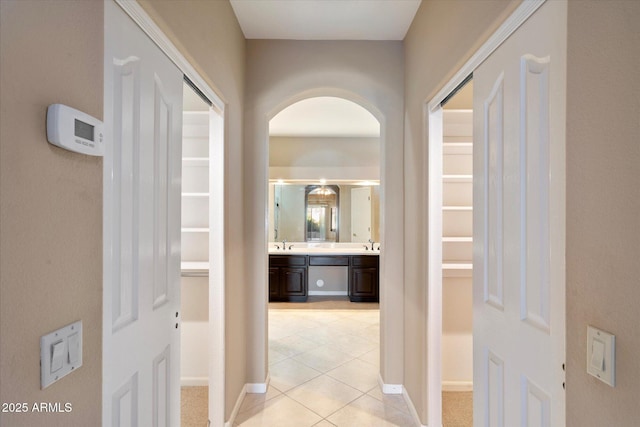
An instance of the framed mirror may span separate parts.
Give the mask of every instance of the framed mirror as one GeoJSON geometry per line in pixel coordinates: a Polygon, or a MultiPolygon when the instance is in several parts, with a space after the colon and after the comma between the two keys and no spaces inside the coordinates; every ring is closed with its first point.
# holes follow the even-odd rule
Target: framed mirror
{"type": "MultiPolygon", "coordinates": [[[[379,185],[355,185],[351,183],[332,183],[332,185],[325,184],[324,187],[336,188],[337,203],[329,208],[330,217],[324,221],[329,231],[335,230],[335,241],[330,240],[326,241],[330,243],[361,242],[367,242],[369,238],[379,242],[379,185]]],[[[307,192],[308,187],[319,188],[324,185],[316,183],[280,183],[272,182],[269,186],[269,196],[268,237],[270,242],[280,242],[285,239],[290,242],[306,242],[308,201],[307,192]]],[[[321,240],[310,240],[315,243],[321,240]]]]}
{"type": "Polygon", "coordinates": [[[305,187],[305,241],[324,242],[339,242],[339,212],[340,188],[336,185],[309,185],[305,187]]]}

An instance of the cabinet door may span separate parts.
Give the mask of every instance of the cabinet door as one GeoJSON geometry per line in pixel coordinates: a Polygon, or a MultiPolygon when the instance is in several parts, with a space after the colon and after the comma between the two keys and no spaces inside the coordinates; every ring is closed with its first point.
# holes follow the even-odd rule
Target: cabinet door
{"type": "Polygon", "coordinates": [[[280,296],[280,268],[269,268],[269,300],[276,299],[280,296]]]}
{"type": "Polygon", "coordinates": [[[350,300],[358,302],[368,301],[371,302],[378,301],[378,269],[374,267],[368,268],[357,268],[353,267],[351,271],[350,279],[349,294],[350,300]]]}
{"type": "Polygon", "coordinates": [[[291,300],[291,297],[304,297],[305,300],[307,296],[307,291],[306,268],[296,268],[284,267],[286,268],[281,268],[280,285],[281,296],[291,300]]]}

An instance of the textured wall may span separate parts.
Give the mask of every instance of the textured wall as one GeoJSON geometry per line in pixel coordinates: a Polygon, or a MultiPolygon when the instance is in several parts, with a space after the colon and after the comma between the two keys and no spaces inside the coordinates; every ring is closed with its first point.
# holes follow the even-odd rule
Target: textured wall
{"type": "Polygon", "coordinates": [[[0,426],[78,426],[101,425],[102,303],[102,160],[51,146],[46,139],[46,109],[49,104],[64,103],[101,119],[103,106],[103,3],[99,1],[19,1],[3,0],[0,4],[0,334],[0,402],[51,403],[72,404],[70,413],[34,413],[18,414],[0,413],[0,426]],[[39,341],[41,336],[77,320],[83,320],[83,367],[44,390],[40,390],[39,341]]]}
{"type": "Polygon", "coordinates": [[[570,0],[568,14],[567,160],[567,404],[567,425],[571,427],[627,426],[638,425],[640,418],[640,334],[638,330],[640,323],[640,214],[640,82],[638,75],[640,52],[640,1],[592,1],[570,0]],[[586,373],[586,325],[592,325],[616,335],[616,388],[611,388],[586,373]]]}

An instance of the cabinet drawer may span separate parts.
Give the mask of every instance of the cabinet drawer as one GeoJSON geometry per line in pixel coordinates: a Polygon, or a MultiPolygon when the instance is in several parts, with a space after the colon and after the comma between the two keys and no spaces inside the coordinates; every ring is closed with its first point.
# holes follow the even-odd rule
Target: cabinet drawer
{"type": "Polygon", "coordinates": [[[349,266],[349,256],[309,256],[309,265],[316,266],[349,266]]]}
{"type": "Polygon", "coordinates": [[[379,255],[365,255],[363,256],[351,256],[351,265],[354,267],[378,267],[379,261],[379,255]]]}
{"type": "Polygon", "coordinates": [[[301,266],[303,267],[307,265],[307,257],[303,255],[269,255],[269,263],[270,267],[279,266],[301,266]]]}

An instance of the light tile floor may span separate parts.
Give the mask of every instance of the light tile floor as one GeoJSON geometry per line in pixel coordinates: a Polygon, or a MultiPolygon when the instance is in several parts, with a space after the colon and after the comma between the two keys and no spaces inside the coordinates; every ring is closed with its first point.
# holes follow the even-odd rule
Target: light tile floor
{"type": "Polygon", "coordinates": [[[338,427],[411,426],[415,425],[403,397],[399,395],[383,395],[379,389],[378,383],[379,361],[379,310],[302,310],[270,309],[269,314],[269,342],[270,384],[267,394],[247,394],[243,402],[234,425],[245,427],[311,427],[338,427]]]}

